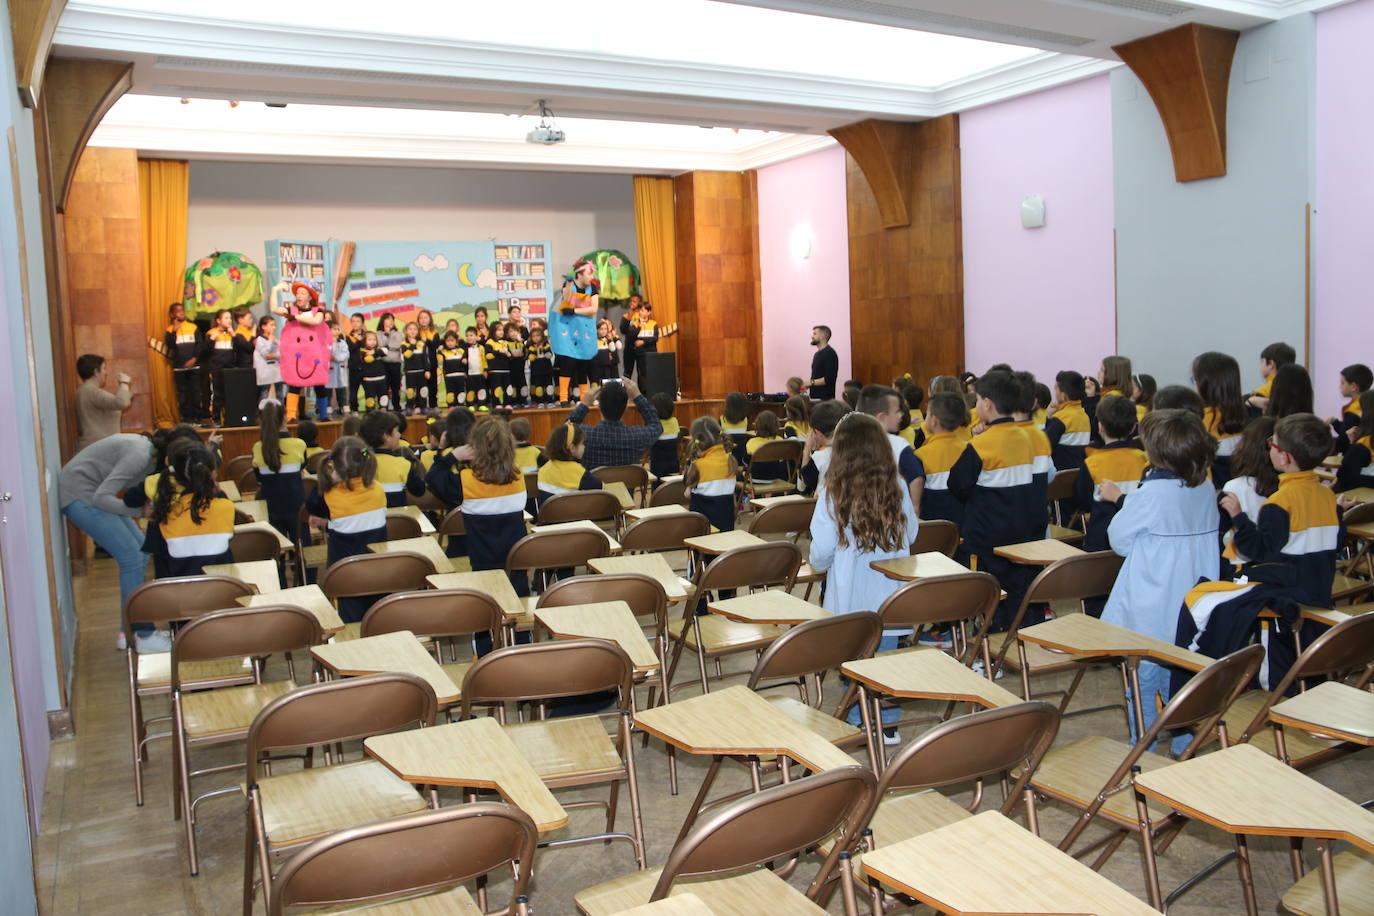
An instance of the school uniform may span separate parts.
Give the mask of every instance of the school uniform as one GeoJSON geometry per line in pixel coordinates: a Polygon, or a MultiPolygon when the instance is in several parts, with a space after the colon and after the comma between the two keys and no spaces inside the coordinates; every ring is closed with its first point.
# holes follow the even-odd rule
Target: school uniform
{"type": "Polygon", "coordinates": [[[551,496],[588,490],[603,490],[603,482],[593,475],[579,461],[568,461],[548,460],[538,467],[538,492],[536,498],[537,505],[541,506],[551,496]]]}
{"type": "Polygon", "coordinates": [[[908,487],[914,481],[925,476],[925,470],[912,448],[899,436],[889,432],[886,437],[892,449],[899,476],[908,487]]]}
{"type": "Polygon", "coordinates": [[[1046,421],[1044,431],[1051,445],[1053,465],[1058,469],[1067,469],[1079,467],[1086,455],[1086,449],[1091,439],[1091,426],[1088,415],[1080,401],[1064,401],[1046,421]]]}
{"type": "Polygon", "coordinates": [[[506,341],[508,367],[510,378],[508,404],[512,406],[523,406],[528,404],[530,394],[527,376],[527,361],[523,336],[527,336],[527,331],[521,328],[522,341],[506,341]]]}
{"type": "Polygon", "coordinates": [[[379,346],[375,348],[362,347],[359,351],[361,384],[363,392],[363,408],[369,410],[377,408],[387,409],[391,407],[388,391],[388,382],[384,348],[379,346]]]}
{"type": "MultiPolygon", "coordinates": [[[[167,556],[166,547],[159,526],[148,524],[145,531],[142,552],[152,557],[154,566],[154,578],[164,578],[172,576],[167,567],[167,556]]],[[[154,501],[162,472],[156,472],[146,476],[141,486],[131,486],[126,489],[122,498],[123,503],[131,509],[138,510],[137,514],[142,514],[142,509],[154,501]]],[[[173,479],[171,483],[176,494],[180,493],[180,486],[173,479]]]]}
{"type": "MultiPolygon", "coordinates": [[[[757,484],[762,483],[770,483],[787,478],[787,461],[773,461],[757,462],[749,461],[748,466],[748,472],[752,481],[757,484]]],[[[785,441],[781,436],[766,439],[758,436],[747,439],[745,447],[745,455],[751,458],[765,443],[785,441]]]]}
{"type": "Polygon", "coordinates": [[[788,422],[785,426],[783,431],[786,438],[805,440],[810,435],[811,427],[808,423],[793,420],[788,422]]]}
{"type": "Polygon", "coordinates": [[[437,391],[439,379],[438,369],[439,365],[438,352],[442,345],[442,340],[437,329],[431,328],[420,330],[420,340],[428,353],[431,375],[425,392],[420,398],[420,402],[418,406],[422,409],[433,409],[437,403],[437,391]]]}
{"type": "Polygon", "coordinates": [[[597,351],[592,360],[592,379],[602,385],[615,380],[619,377],[619,361],[620,341],[600,337],[597,342],[597,351]]]}
{"type": "Polygon", "coordinates": [[[681,435],[680,423],[674,418],[660,418],[662,432],[650,449],[650,472],[660,478],[679,474],[681,469],[678,454],[678,442],[681,435]]]}
{"type": "Polygon", "coordinates": [[[712,525],[722,531],[733,530],[735,526],[735,501],[736,475],[731,468],[731,458],[723,445],[715,445],[690,463],[689,468],[695,468],[696,480],[690,489],[689,510],[705,515],[712,525]]]}
{"type": "Polygon", "coordinates": [[[202,374],[199,362],[203,347],[203,342],[199,328],[194,322],[186,321],[169,324],[164,335],[164,343],[172,367],[180,417],[185,422],[197,421],[205,416],[205,404],[202,398],[202,374]],[[184,366],[189,360],[197,360],[197,365],[189,367],[184,366]]]}
{"type": "Polygon", "coordinates": [[[235,356],[234,368],[253,368],[254,342],[255,332],[252,327],[245,328],[239,324],[234,331],[233,347],[235,356]]]}
{"type": "Polygon", "coordinates": [[[636,352],[636,364],[642,368],[644,353],[657,352],[657,342],[659,338],[658,326],[656,321],[651,319],[637,323],[634,341],[628,343],[636,352]]]}
{"type": "Polygon", "coordinates": [[[275,472],[267,466],[262,441],[255,442],[252,451],[253,464],[259,484],[259,498],[267,503],[269,523],[292,542],[298,540],[299,511],[305,500],[302,475],[307,455],[307,444],[299,438],[284,436],[278,440],[279,467],[275,472]]]}
{"type": "Polygon", "coordinates": [[[820,449],[814,450],[798,472],[798,489],[801,494],[815,493],[824,480],[832,453],[828,445],[820,449]]]}
{"type": "Polygon", "coordinates": [[[1333,435],[1335,440],[1334,449],[1337,453],[1346,453],[1352,444],[1348,436],[1349,430],[1357,428],[1362,418],[1362,410],[1360,404],[1360,394],[1356,394],[1342,409],[1340,417],[1331,423],[1333,435]]]}
{"type": "MultiPolygon", "coordinates": [[[[965,506],[965,521],[962,531],[965,551],[978,559],[978,569],[996,576],[1007,594],[994,618],[993,629],[1004,630],[1008,628],[1034,573],[1034,568],[1013,563],[995,555],[994,547],[1042,538],[1045,532],[1040,525],[1044,500],[1034,481],[1034,450],[1029,436],[1009,416],[991,421],[982,433],[974,437],[971,444],[981,460],[982,470],[965,506]]],[[[1021,625],[1038,623],[1040,614],[1028,612],[1021,625]]]]}
{"type": "Polygon", "coordinates": [[[224,370],[235,366],[237,357],[234,342],[238,335],[215,326],[205,336],[201,361],[207,366],[210,389],[209,403],[211,417],[217,422],[222,422],[224,410],[224,370]]]}
{"type": "MultiPolygon", "coordinates": [[[[504,569],[508,552],[527,532],[523,517],[527,496],[523,475],[518,475],[510,482],[493,484],[479,481],[471,468],[456,469],[456,459],[450,453],[436,457],[426,481],[435,492],[447,501],[461,506],[467,534],[467,546],[473,570],[504,569]]],[[[510,575],[512,584],[520,595],[528,594],[527,576],[521,573],[510,575]]]]}
{"type": "Polygon", "coordinates": [[[1242,431],[1222,432],[1220,411],[1212,407],[1203,407],[1203,422],[1206,429],[1217,441],[1217,448],[1212,466],[1212,480],[1214,487],[1218,487],[1231,478],[1231,458],[1239,444],[1242,431]]]}
{"type": "Polygon", "coordinates": [[[1047,497],[1048,484],[1054,480],[1055,472],[1052,457],[1052,447],[1045,433],[1035,427],[1032,420],[1028,419],[1024,421],[1016,421],[1016,426],[1024,431],[1031,443],[1033,451],[1033,479],[1036,492],[1036,500],[1040,508],[1036,527],[1048,537],[1049,507],[1047,497]]]}
{"type": "Polygon", "coordinates": [[[465,390],[466,403],[472,408],[487,408],[491,396],[488,390],[487,370],[488,366],[488,351],[480,339],[476,344],[464,344],[466,352],[466,363],[465,390]]]}
{"type": "MultiPolygon", "coordinates": [[[[1256,478],[1249,476],[1232,478],[1223,485],[1222,492],[1234,494],[1239,504],[1242,512],[1252,519],[1257,518],[1267,498],[1259,493],[1256,488],[1256,478]]],[[[1250,558],[1239,552],[1234,542],[1235,531],[1228,518],[1223,521],[1222,546],[1222,566],[1221,575],[1223,579],[1233,577],[1240,567],[1249,562],[1250,558]]]]}
{"type": "Polygon", "coordinates": [[[747,418],[737,422],[728,421],[722,417],[720,423],[723,434],[728,437],[732,445],[732,454],[737,455],[744,455],[746,446],[750,437],[749,430],[749,422],[747,418]]]}
{"type": "Polygon", "coordinates": [[[637,350],[634,345],[638,330],[638,324],[631,320],[627,312],[619,321],[618,332],[621,340],[626,343],[622,349],[623,377],[627,379],[631,378],[636,369],[638,358],[637,350]]]}
{"type": "MultiPolygon", "coordinates": [[[[327,519],[327,564],[331,565],[347,557],[371,554],[367,545],[386,541],[386,494],[377,482],[365,487],[359,477],[334,486],[326,492],[314,491],[306,498],[306,506],[311,515],[327,519]]],[[[339,613],[344,622],[359,622],[380,595],[339,599],[339,613]]]]}
{"type": "Polygon", "coordinates": [[[438,373],[442,373],[445,387],[444,406],[450,408],[465,403],[467,360],[467,349],[461,346],[453,350],[443,346],[436,351],[438,373]]]}
{"type": "Polygon", "coordinates": [[[233,534],[234,505],[230,500],[221,496],[212,498],[201,512],[199,523],[193,518],[191,507],[193,499],[192,494],[182,494],[172,506],[166,519],[158,526],[166,548],[168,573],[171,577],[204,575],[204,566],[234,562],[228,546],[233,534]]]}
{"type": "Polygon", "coordinates": [[[515,464],[524,473],[534,472],[538,470],[542,456],[542,452],[540,448],[528,442],[516,443],[515,450],[515,464]]]}
{"type": "Polygon", "coordinates": [[[381,485],[386,495],[386,503],[389,508],[404,507],[407,503],[406,496],[407,492],[417,497],[425,494],[425,479],[418,466],[402,454],[377,450],[375,454],[377,465],[376,482],[381,485]]]}
{"type": "Polygon", "coordinates": [[[941,519],[951,521],[963,528],[965,516],[965,506],[981,474],[982,462],[977,451],[954,431],[933,433],[915,453],[925,471],[925,481],[920,510],[921,518],[928,520],[941,519]]]}
{"type": "Polygon", "coordinates": [[[1374,486],[1374,445],[1374,441],[1369,437],[1362,437],[1350,445],[1342,457],[1342,461],[1337,471],[1334,492],[1341,492],[1360,487],[1374,486]]]}
{"type": "Polygon", "coordinates": [[[1087,551],[1109,550],[1108,527],[1118,511],[1118,503],[1104,501],[1100,495],[1101,485],[1106,481],[1114,481],[1125,496],[1138,489],[1148,464],[1147,455],[1130,440],[1121,440],[1106,444],[1099,448],[1089,448],[1074,483],[1074,510],[1084,513],[1087,520],[1082,548],[1087,551]]]}
{"type": "Polygon", "coordinates": [[[405,340],[401,347],[405,384],[405,402],[407,408],[418,409],[424,404],[428,396],[430,387],[433,383],[433,369],[430,350],[423,340],[405,340]]]}
{"type": "Polygon", "coordinates": [[[550,344],[546,340],[540,344],[528,343],[524,346],[529,365],[530,400],[533,404],[542,406],[553,403],[556,397],[557,385],[554,374],[553,356],[550,344]]]}
{"type": "Polygon", "coordinates": [[[504,405],[509,398],[510,376],[507,344],[505,340],[488,339],[484,343],[487,365],[487,376],[489,391],[489,399],[493,407],[504,405]]]}
{"type": "Polygon", "coordinates": [[[357,412],[359,408],[358,390],[361,386],[362,374],[362,359],[361,352],[363,340],[363,334],[355,334],[351,331],[344,336],[349,348],[349,357],[347,367],[348,406],[351,411],[357,412]]]}

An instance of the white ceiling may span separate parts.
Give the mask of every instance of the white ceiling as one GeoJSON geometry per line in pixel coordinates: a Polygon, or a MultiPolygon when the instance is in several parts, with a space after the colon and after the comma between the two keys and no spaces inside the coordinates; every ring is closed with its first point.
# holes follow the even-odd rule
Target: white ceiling
{"type": "Polygon", "coordinates": [[[1242,29],[1287,15],[1334,4],[1332,0],[1214,0],[1203,4],[1162,0],[719,0],[525,0],[509,4],[406,0],[239,0],[230,7],[207,0],[71,0],[59,24],[54,47],[60,56],[133,60],[135,96],[120,101],[92,138],[97,145],[136,147],[147,155],[538,168],[674,173],[692,168],[752,168],[829,145],[825,130],[868,117],[914,120],[959,111],[1099,73],[1119,65],[1109,46],[1192,21],[1242,29]],[[547,148],[523,143],[538,98],[547,99],[568,134],[568,144],[547,148]],[[286,110],[262,107],[268,101],[292,103],[286,110]],[[237,110],[210,100],[244,100],[237,110]]]}

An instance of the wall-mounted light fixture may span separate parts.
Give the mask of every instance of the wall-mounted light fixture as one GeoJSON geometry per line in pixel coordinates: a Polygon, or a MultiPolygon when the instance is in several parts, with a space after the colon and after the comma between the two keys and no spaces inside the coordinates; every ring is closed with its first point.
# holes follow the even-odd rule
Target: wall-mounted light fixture
{"type": "Polygon", "coordinates": [[[1020,215],[1023,228],[1030,229],[1041,228],[1045,226],[1045,205],[1044,198],[1039,195],[1025,197],[1021,203],[1020,215]]]}
{"type": "Polygon", "coordinates": [[[811,257],[813,245],[813,234],[809,224],[803,223],[794,228],[791,239],[791,247],[794,260],[803,261],[811,257]]]}

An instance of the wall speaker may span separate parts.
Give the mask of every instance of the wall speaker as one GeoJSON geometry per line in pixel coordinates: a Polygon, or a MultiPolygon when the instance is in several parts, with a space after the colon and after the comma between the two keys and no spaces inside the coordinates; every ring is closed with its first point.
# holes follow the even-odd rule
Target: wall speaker
{"type": "Polygon", "coordinates": [[[648,352],[640,354],[639,383],[642,393],[648,398],[657,393],[663,393],[672,399],[676,399],[677,387],[675,352],[648,352]]]}

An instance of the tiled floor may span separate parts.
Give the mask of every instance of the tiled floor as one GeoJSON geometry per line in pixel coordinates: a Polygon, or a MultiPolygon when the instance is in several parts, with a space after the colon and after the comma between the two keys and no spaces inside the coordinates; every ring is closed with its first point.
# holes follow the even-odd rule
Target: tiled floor
{"type": "MultiPolygon", "coordinates": [[[[167,742],[155,743],[146,773],[147,804],[134,806],[123,654],[113,650],[118,592],[113,561],[97,560],[89,577],[77,581],[80,633],[77,645],[75,700],[76,737],[55,743],[36,855],[41,907],[46,913],[223,914],[239,908],[243,855],[243,806],[237,796],[212,799],[201,808],[198,826],[202,859],[200,877],[188,877],[180,825],[171,819],[169,749],[167,742]]],[[[572,895],[580,889],[633,870],[633,859],[626,843],[609,846],[583,846],[542,851],[535,862],[532,902],[538,914],[574,914],[572,895]]],[[[650,863],[662,864],[705,768],[701,761],[679,755],[682,792],[674,798],[667,792],[666,757],[659,743],[645,749],[636,744],[650,863]]],[[[1202,825],[1190,824],[1160,861],[1161,878],[1167,889],[1231,848],[1227,836],[1202,825]]],[[[1234,867],[1228,866],[1170,909],[1180,916],[1244,911],[1234,867]]],[[[1291,882],[1286,840],[1256,842],[1255,868],[1261,912],[1274,912],[1279,897],[1291,882]]],[[[1374,755],[1367,751],[1319,768],[1313,776],[1347,796],[1361,800],[1374,794],[1374,755]]],[[[1133,840],[1124,844],[1103,870],[1106,875],[1140,897],[1145,894],[1138,851],[1133,840]]],[[[1059,743],[1097,732],[1123,738],[1122,718],[1108,711],[1065,720],[1059,743]]],[[[1075,708],[1120,700],[1120,682],[1114,670],[1090,672],[1075,708]]],[[[1044,806],[1042,835],[1057,842],[1073,819],[1061,808],[1044,806]]],[[[721,779],[722,790],[746,786],[744,768],[733,767],[721,779]]],[[[573,811],[574,830],[593,829],[596,811],[573,811]]],[[[791,883],[803,888],[815,865],[799,868],[791,883]]],[[[218,754],[226,762],[238,758],[241,745],[218,754]]],[[[586,797],[604,797],[603,790],[588,789],[586,797]]],[[[1103,835],[1097,827],[1089,829],[1088,839],[1103,835]]],[[[989,880],[995,880],[995,865],[988,866],[989,880]]],[[[841,912],[838,898],[829,911],[841,912]]],[[[686,687],[677,696],[696,692],[686,687]]]]}

